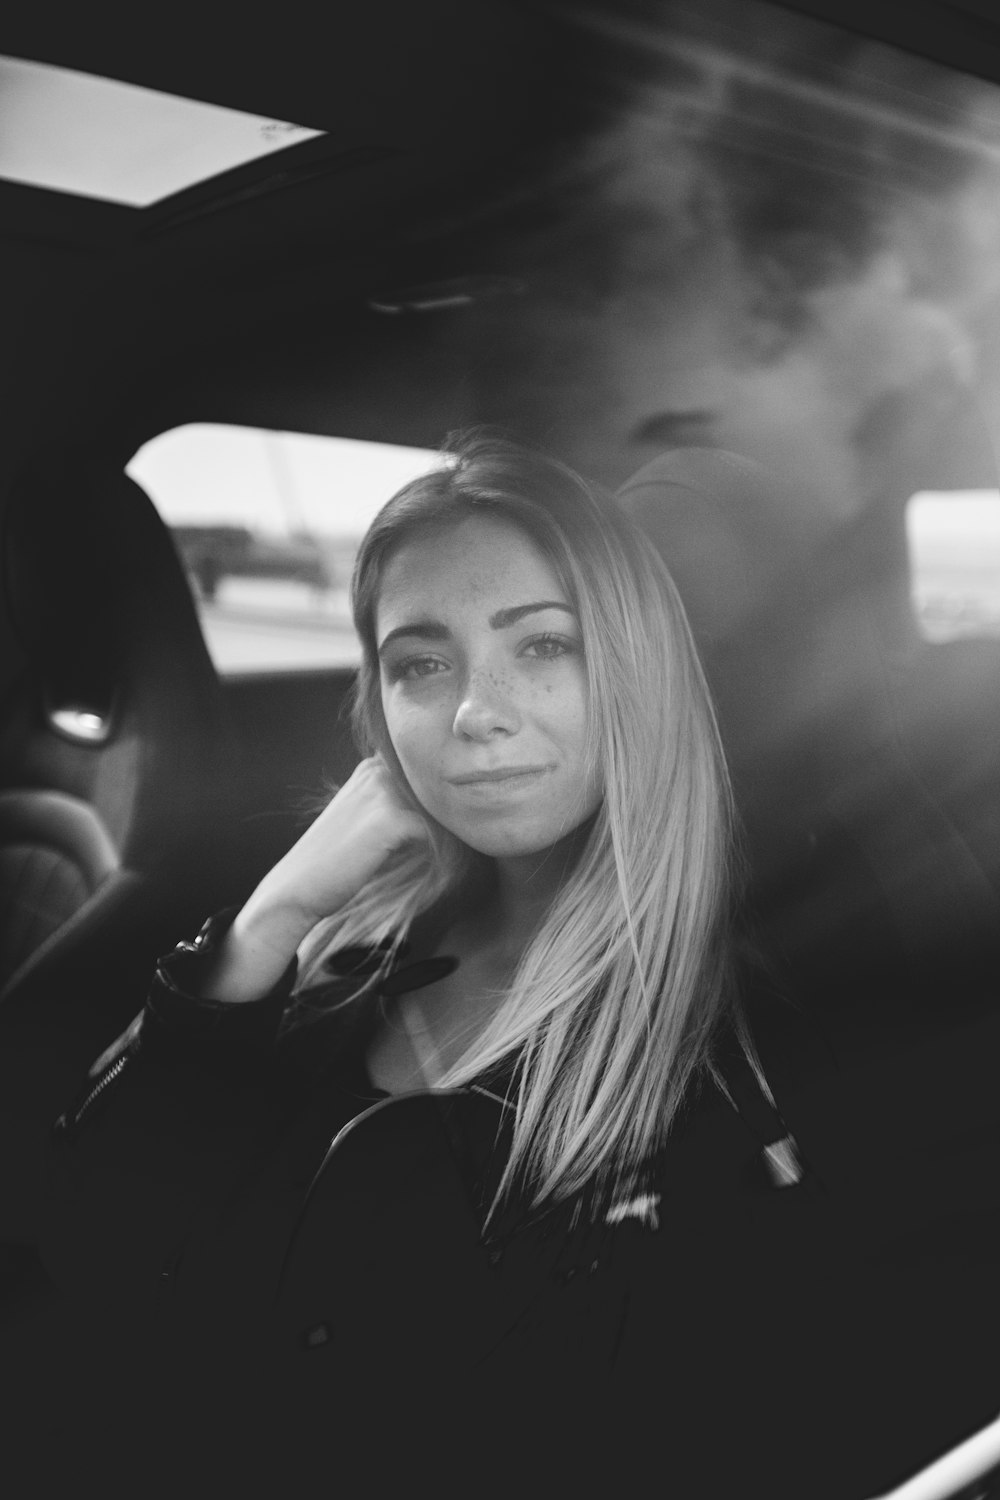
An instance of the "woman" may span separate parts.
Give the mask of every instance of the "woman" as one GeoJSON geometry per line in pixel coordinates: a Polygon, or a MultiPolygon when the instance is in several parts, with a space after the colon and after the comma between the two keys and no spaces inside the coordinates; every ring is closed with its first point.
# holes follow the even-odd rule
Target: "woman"
{"type": "Polygon", "coordinates": [[[833,1389],[839,1391],[835,1422],[849,1422],[836,1359],[846,1298],[812,1293],[828,1262],[813,1240],[809,1180],[770,1091],[805,1056],[785,1016],[777,1043],[762,1018],[751,1036],[731,982],[732,836],[728,784],[708,694],[676,592],[659,559],[622,514],[563,466],[502,441],[472,437],[388,502],[363,541],[353,579],[353,610],[363,650],[354,721],[366,758],[241,908],[212,919],[197,940],[161,961],[145,1010],[100,1060],[55,1132],[43,1250],[53,1280],[95,1319],[76,1391],[110,1337],[115,1399],[146,1443],[191,1454],[211,1439],[218,1459],[302,1464],[300,1478],[321,1471],[330,1448],[370,1466],[384,1433],[403,1424],[455,1464],[463,1435],[471,1454],[533,1456],[542,1440],[563,1475],[592,1481],[602,1461],[619,1480],[662,1456],[684,1496],[727,1492],[847,1496],[840,1455],[804,1491],[802,1465],[827,1438],[833,1389]],[[830,1388],[806,1398],[780,1376],[819,1343],[830,1388]]]}
{"type": "Polygon", "coordinates": [[[708,697],[679,601],[658,558],[610,505],[602,506],[570,472],[505,445],[478,443],[458,450],[454,464],[408,486],[385,507],[362,544],[354,579],[354,615],[364,650],[355,724],[369,755],[299,844],[267,877],[236,918],[206,986],[217,999],[236,1003],[266,995],[301,948],[300,994],[321,978],[329,955],[344,946],[385,944],[386,966],[417,918],[420,957],[448,957],[452,971],[395,999],[368,1043],[371,1081],[393,1093],[417,1086],[459,1086],[516,1059],[514,1137],[501,1193],[521,1181],[533,1203],[565,1197],[596,1180],[618,1191],[662,1142],[690,1082],[708,1060],[710,1036],[727,1002],[725,987],[729,809],[724,766],[708,697]]]}

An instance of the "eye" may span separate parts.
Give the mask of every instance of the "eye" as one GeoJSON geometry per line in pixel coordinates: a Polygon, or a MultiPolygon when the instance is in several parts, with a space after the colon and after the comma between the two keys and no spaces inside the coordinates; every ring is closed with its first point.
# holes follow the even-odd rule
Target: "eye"
{"type": "Polygon", "coordinates": [[[386,674],[391,684],[400,681],[416,681],[436,674],[440,671],[446,670],[446,664],[437,658],[426,656],[412,656],[393,663],[386,668],[386,674]]]}
{"type": "Polygon", "coordinates": [[[537,660],[554,660],[566,655],[575,654],[580,648],[578,643],[568,638],[556,634],[546,633],[534,637],[526,643],[522,649],[522,654],[537,660]]]}

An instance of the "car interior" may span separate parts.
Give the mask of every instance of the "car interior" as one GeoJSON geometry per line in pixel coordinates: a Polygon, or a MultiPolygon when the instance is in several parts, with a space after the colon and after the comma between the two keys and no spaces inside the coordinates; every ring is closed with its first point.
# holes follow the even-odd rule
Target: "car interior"
{"type": "MultiPolygon", "coordinates": [[[[0,255],[9,304],[0,354],[6,438],[0,453],[0,987],[0,1078],[20,1123],[1,1147],[6,1196],[31,1218],[31,1170],[43,1133],[90,1062],[131,1019],[154,957],[249,891],[358,760],[347,717],[355,665],[221,666],[206,644],[206,614],[230,597],[204,598],[153,495],[127,471],[144,445],[193,423],[433,452],[455,431],[482,424],[553,453],[620,498],[674,572],[717,704],[743,832],[748,934],[766,987],[815,1014],[892,1039],[946,1002],[956,1010],[990,1003],[1000,944],[1000,553],[995,540],[1000,432],[1000,21],[982,0],[893,5],[749,0],[539,0],[386,0],[335,9],[292,0],[264,26],[225,0],[182,1],[142,19],[116,0],[91,5],[23,7],[0,22],[0,255]],[[918,592],[911,514],[915,497],[976,497],[984,530],[962,534],[966,574],[944,557],[933,597],[918,592]],[[174,123],[144,135],[143,99],[214,108],[194,118],[192,139],[253,121],[251,154],[208,162],[174,123]],[[124,85],[113,158],[129,182],[98,176],[97,104],[56,88],[124,85]]],[[[28,1236],[10,1231],[3,1268],[5,1319],[42,1292],[28,1236]]]]}

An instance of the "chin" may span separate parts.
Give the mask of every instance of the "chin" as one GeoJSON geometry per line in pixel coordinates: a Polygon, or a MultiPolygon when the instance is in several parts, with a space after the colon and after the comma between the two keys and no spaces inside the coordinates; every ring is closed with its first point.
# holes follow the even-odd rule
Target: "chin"
{"type": "Polygon", "coordinates": [[[478,854],[487,857],[512,857],[537,852],[547,846],[544,841],[537,840],[505,834],[498,830],[473,829],[453,826],[449,831],[466,846],[478,854]]]}
{"type": "Polygon", "coordinates": [[[454,835],[475,852],[485,857],[509,859],[541,855],[574,833],[582,831],[585,826],[589,829],[591,817],[581,821],[532,831],[511,829],[475,827],[452,828],[454,835]]]}
{"type": "Polygon", "coordinates": [[[536,842],[518,841],[486,840],[478,839],[465,839],[461,840],[477,853],[484,857],[498,859],[509,859],[534,856],[541,854],[557,840],[544,840],[536,842]]]}

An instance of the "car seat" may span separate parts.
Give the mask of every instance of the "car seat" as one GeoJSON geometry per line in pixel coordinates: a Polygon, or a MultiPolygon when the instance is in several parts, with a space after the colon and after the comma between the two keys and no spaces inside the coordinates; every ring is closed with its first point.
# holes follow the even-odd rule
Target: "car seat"
{"type": "Polygon", "coordinates": [[[619,491],[622,504],[653,540],[678,583],[715,698],[745,836],[749,873],[749,906],[765,960],[781,989],[815,1009],[835,1008],[841,1025],[852,1009],[858,1026],[894,1028],[902,1011],[911,1020],[940,996],[940,988],[978,994],[993,973],[1000,922],[998,894],[965,836],[916,765],[896,696],[914,649],[913,618],[900,611],[899,571],[861,519],[809,522],[799,497],[753,460],[722,450],[689,448],[663,454],[630,478],[619,491]]]}
{"type": "Polygon", "coordinates": [[[191,593],[168,531],[147,497],[127,476],[78,454],[22,478],[8,497],[2,525],[2,583],[8,638],[0,731],[0,1076],[0,1134],[9,1148],[15,1133],[17,1161],[0,1160],[0,1198],[16,1199],[10,1183],[32,1155],[26,1139],[54,1118],[85,1068],[140,1007],[154,958],[230,897],[224,878],[240,774],[221,689],[204,643],[191,593]]]}

